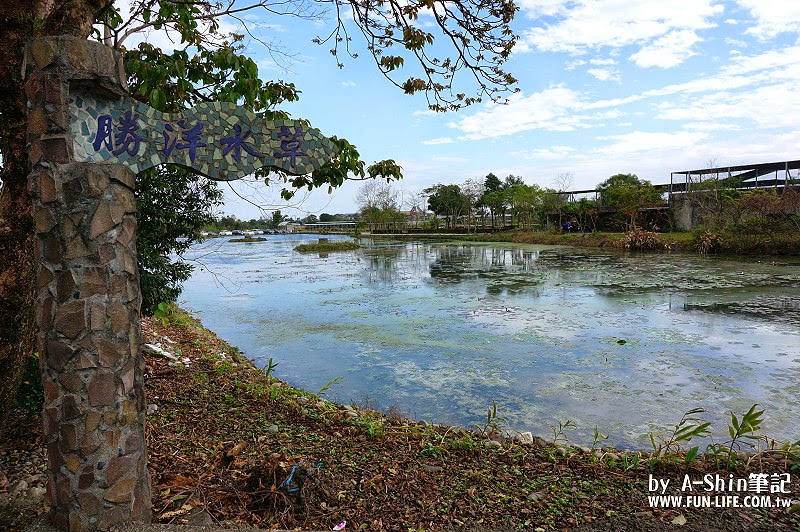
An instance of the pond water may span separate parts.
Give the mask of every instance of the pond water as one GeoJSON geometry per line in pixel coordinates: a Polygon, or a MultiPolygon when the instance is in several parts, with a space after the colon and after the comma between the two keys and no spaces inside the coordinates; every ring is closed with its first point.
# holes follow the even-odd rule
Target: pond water
{"type": "Polygon", "coordinates": [[[687,409],[704,406],[717,434],[725,434],[730,411],[743,412],[756,402],[766,409],[763,432],[776,439],[800,440],[800,258],[733,259],[677,254],[630,254],[554,246],[436,241],[359,240],[363,249],[323,256],[292,251],[297,244],[317,240],[315,235],[272,235],[266,242],[243,244],[216,238],[194,246],[185,257],[199,262],[193,276],[185,285],[181,305],[197,312],[205,325],[264,367],[270,357],[277,363],[276,376],[314,393],[341,376],[325,393],[329,399],[387,409],[391,406],[416,419],[467,426],[486,423],[486,411],[494,400],[509,429],[527,431],[552,440],[552,427],[571,419],[578,427],[565,432],[571,442],[591,443],[595,426],[617,447],[647,449],[647,432],[665,435],[687,409]]]}

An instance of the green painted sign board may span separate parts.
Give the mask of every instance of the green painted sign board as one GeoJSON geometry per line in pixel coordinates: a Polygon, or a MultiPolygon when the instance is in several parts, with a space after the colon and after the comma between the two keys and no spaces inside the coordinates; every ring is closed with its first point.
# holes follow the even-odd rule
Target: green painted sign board
{"type": "Polygon", "coordinates": [[[189,168],[211,179],[225,181],[239,179],[261,168],[278,169],[293,175],[309,174],[332,159],[337,151],[332,142],[303,120],[265,120],[235,104],[216,102],[205,102],[178,114],[162,113],[143,103],[130,98],[115,100],[98,99],[86,94],[74,93],[70,95],[71,123],[75,161],[123,163],[137,173],[160,164],[170,163],[189,168]]]}

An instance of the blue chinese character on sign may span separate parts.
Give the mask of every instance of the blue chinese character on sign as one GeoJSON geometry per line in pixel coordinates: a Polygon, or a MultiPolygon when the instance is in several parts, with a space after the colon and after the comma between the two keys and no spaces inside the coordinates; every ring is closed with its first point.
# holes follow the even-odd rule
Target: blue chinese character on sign
{"type": "Polygon", "coordinates": [[[164,141],[163,153],[168,156],[171,154],[174,148],[181,149],[189,149],[189,160],[194,163],[196,156],[196,149],[208,146],[202,140],[200,135],[204,125],[202,122],[197,122],[192,128],[187,128],[185,120],[178,120],[178,125],[180,129],[176,128],[171,124],[165,124],[163,133],[164,141]],[[183,142],[178,142],[179,135],[183,142]]]}
{"type": "Polygon", "coordinates": [[[93,147],[96,152],[100,150],[104,144],[107,150],[111,151],[113,147],[112,135],[113,131],[113,124],[111,115],[106,114],[98,116],[98,125],[96,138],[93,143],[93,147]]]}
{"type": "Polygon", "coordinates": [[[236,162],[240,162],[242,149],[249,154],[255,157],[262,158],[265,156],[264,155],[256,151],[245,142],[247,138],[251,135],[252,131],[248,129],[243,135],[241,125],[237,124],[234,127],[235,134],[231,137],[224,137],[219,140],[222,147],[222,155],[225,156],[232,151],[233,152],[232,157],[236,162]]]}
{"type": "Polygon", "coordinates": [[[113,155],[117,156],[125,152],[132,156],[138,153],[141,141],[145,139],[137,133],[140,128],[138,124],[139,114],[132,115],[131,111],[126,111],[125,115],[120,118],[120,123],[118,127],[118,132],[115,136],[115,143],[116,147],[112,152],[113,155]]]}
{"type": "Polygon", "coordinates": [[[274,156],[278,158],[290,157],[290,163],[293,168],[295,165],[295,158],[299,156],[307,156],[307,153],[299,151],[302,144],[304,135],[303,130],[299,127],[295,127],[295,131],[294,134],[290,133],[288,126],[281,126],[280,132],[278,135],[279,138],[288,138],[288,140],[281,140],[281,149],[284,152],[275,152],[274,156]]]}

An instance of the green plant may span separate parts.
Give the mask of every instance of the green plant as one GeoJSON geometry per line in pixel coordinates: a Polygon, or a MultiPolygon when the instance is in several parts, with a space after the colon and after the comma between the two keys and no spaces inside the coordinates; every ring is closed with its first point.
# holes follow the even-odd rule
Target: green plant
{"type": "Polygon", "coordinates": [[[758,404],[754,404],[740,419],[734,412],[730,413],[731,421],[728,427],[729,440],[722,444],[712,444],[707,447],[707,453],[715,458],[718,463],[722,462],[729,467],[736,465],[738,458],[737,452],[742,450],[743,445],[752,450],[757,448],[757,442],[765,438],[757,432],[761,427],[764,410],[756,411],[758,404]]]}
{"type": "Polygon", "coordinates": [[[172,305],[166,302],[161,302],[151,308],[151,312],[154,319],[158,320],[164,327],[169,326],[170,318],[174,311],[172,305]]]}
{"type": "Polygon", "coordinates": [[[555,445],[568,442],[568,439],[565,434],[565,430],[568,428],[577,428],[577,425],[573,421],[568,419],[564,422],[559,421],[558,426],[552,425],[550,426],[553,434],[552,444],[555,445]]]}
{"type": "Polygon", "coordinates": [[[270,357],[267,362],[267,366],[263,369],[265,377],[269,382],[273,379],[272,374],[278,364],[274,362],[272,357],[270,357]]]}
{"type": "MultiPolygon", "coordinates": [[[[666,438],[659,438],[661,441],[657,443],[654,435],[650,432],[649,436],[653,449],[654,457],[661,458],[668,454],[676,454],[682,451],[684,444],[689,442],[695,437],[702,437],[710,435],[709,427],[711,423],[694,416],[707,411],[702,408],[694,408],[684,413],[679,423],[675,425],[671,434],[666,438]]],[[[697,451],[695,450],[692,456],[696,455],[697,451]]]]}
{"type": "Polygon", "coordinates": [[[502,429],[501,425],[506,425],[506,420],[497,414],[497,405],[495,401],[492,401],[492,405],[488,408],[486,422],[483,426],[475,425],[479,432],[484,436],[489,436],[502,434],[502,429]]]}
{"type": "Polygon", "coordinates": [[[602,434],[599,430],[597,424],[594,429],[593,435],[593,439],[592,450],[597,449],[601,440],[605,440],[608,439],[608,435],[602,434]]]}
{"type": "Polygon", "coordinates": [[[343,380],[343,376],[339,376],[329,381],[318,391],[317,395],[323,395],[329,390],[330,390],[333,385],[339,383],[343,380]]]}

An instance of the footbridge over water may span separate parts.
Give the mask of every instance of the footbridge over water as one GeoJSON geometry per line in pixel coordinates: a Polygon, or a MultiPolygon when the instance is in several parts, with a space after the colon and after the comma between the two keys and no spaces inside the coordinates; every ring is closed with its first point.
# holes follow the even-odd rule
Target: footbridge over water
{"type": "MultiPolygon", "coordinates": [[[[773,188],[778,189],[794,185],[800,185],[800,160],[707,168],[691,170],[674,171],[670,173],[670,182],[653,185],[656,189],[666,193],[670,196],[675,193],[689,192],[694,188],[707,188],[700,185],[713,180],[719,188],[727,188],[740,190],[773,188]],[[796,171],[793,177],[791,171],[796,171]]],[[[576,196],[595,194],[595,200],[600,198],[600,189],[587,189],[584,190],[560,191],[556,193],[567,197],[567,201],[574,201],[576,196]]]]}

